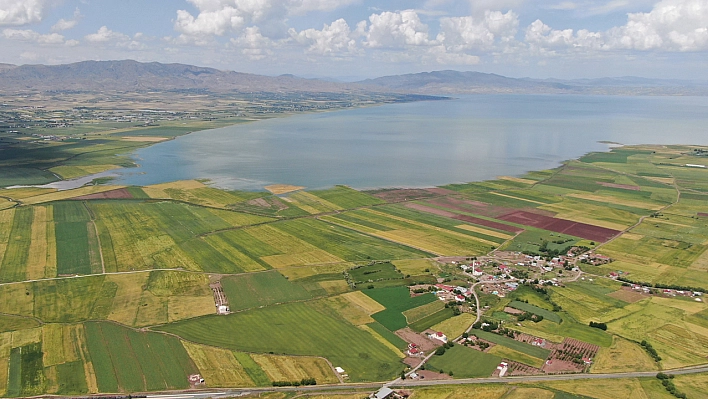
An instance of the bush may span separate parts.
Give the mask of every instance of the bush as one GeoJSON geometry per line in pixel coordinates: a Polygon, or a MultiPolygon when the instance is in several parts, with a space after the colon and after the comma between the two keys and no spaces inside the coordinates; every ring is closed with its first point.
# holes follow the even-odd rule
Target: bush
{"type": "Polygon", "coordinates": [[[607,330],[607,326],[606,323],[596,322],[590,321],[589,326],[595,328],[605,331],[607,330]]]}

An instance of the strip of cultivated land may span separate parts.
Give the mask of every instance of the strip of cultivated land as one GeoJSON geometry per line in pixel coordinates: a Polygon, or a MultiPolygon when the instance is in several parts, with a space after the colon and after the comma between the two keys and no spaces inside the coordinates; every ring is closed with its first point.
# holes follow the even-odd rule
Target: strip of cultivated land
{"type": "MultiPolygon", "coordinates": [[[[476,287],[485,322],[500,329],[473,329],[471,343],[458,343],[426,364],[425,378],[490,377],[502,361],[510,363],[510,375],[562,372],[614,372],[653,371],[704,364],[708,353],[708,305],[692,292],[708,291],[708,171],[684,165],[708,164],[701,148],[638,146],[589,155],[553,170],[532,172],[526,176],[427,189],[359,191],[343,186],[318,191],[226,192],[194,180],[144,187],[90,186],[73,190],[22,188],[0,190],[11,206],[0,211],[0,393],[11,396],[159,391],[190,388],[189,375],[201,374],[208,387],[263,387],[314,378],[318,384],[394,380],[411,362],[410,347],[429,353],[443,343],[425,335],[436,330],[456,339],[475,322],[474,297],[467,291],[450,291],[458,286],[468,289],[480,276],[464,272],[453,262],[478,263],[481,275],[495,277],[476,287]],[[524,257],[523,252],[541,261],[566,255],[571,248],[583,248],[597,258],[544,270],[524,257]],[[217,315],[212,287],[221,287],[228,303],[228,315],[217,315]],[[514,291],[504,287],[509,280],[520,284],[514,291]],[[505,262],[503,256],[519,256],[520,261],[505,262]]],[[[579,382],[562,381],[533,385],[419,389],[416,394],[443,392],[490,397],[605,397],[602,386],[594,390],[579,382]]],[[[658,380],[628,378],[615,387],[623,392],[649,392],[657,398],[667,392],[658,380]]],[[[674,385],[694,398],[706,394],[701,385],[679,376],[674,385]]],[[[43,178],[34,172],[15,171],[12,178],[31,183],[43,178]]],[[[82,170],[55,169],[67,174],[99,170],[77,165],[82,170]]],[[[126,145],[146,142],[130,138],[126,145]]]]}

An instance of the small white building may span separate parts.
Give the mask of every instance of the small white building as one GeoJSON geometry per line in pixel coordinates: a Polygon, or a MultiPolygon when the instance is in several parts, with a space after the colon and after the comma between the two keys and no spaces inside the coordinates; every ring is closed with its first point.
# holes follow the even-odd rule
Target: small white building
{"type": "Polygon", "coordinates": [[[230,313],[230,310],[228,306],[224,305],[220,305],[217,309],[217,314],[221,315],[225,315],[230,313]]]}
{"type": "Polygon", "coordinates": [[[344,374],[345,372],[346,371],[342,368],[338,366],[336,368],[335,366],[335,371],[340,374],[344,374]]]}
{"type": "Polygon", "coordinates": [[[448,343],[448,339],[446,335],[441,332],[436,332],[432,334],[429,334],[428,336],[429,338],[438,340],[444,343],[448,343]]]}
{"type": "Polygon", "coordinates": [[[390,397],[394,394],[393,390],[387,387],[383,387],[373,395],[373,398],[378,399],[385,399],[390,397]]]}

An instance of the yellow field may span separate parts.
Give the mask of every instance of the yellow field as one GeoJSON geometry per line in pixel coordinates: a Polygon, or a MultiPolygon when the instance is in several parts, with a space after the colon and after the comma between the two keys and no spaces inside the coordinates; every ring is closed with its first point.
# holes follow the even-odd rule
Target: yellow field
{"type": "Polygon", "coordinates": [[[411,260],[395,260],[391,262],[402,274],[407,275],[415,276],[419,275],[428,274],[432,271],[437,270],[436,262],[426,259],[413,259],[411,260]],[[426,269],[428,270],[426,273],[426,269]]]}
{"type": "Polygon", "coordinates": [[[352,304],[358,306],[364,310],[369,315],[385,310],[385,307],[374,300],[360,291],[355,291],[341,295],[342,298],[344,298],[352,304]]]}
{"type": "Polygon", "coordinates": [[[624,205],[637,208],[651,210],[657,210],[661,209],[665,205],[651,203],[642,201],[638,201],[614,196],[605,195],[601,195],[586,193],[571,193],[566,196],[577,198],[590,200],[600,202],[606,202],[624,205]]]}
{"type": "Polygon", "coordinates": [[[445,304],[441,301],[435,301],[430,303],[419,306],[402,312],[406,319],[409,325],[421,319],[431,315],[445,308],[445,304]]]}
{"type": "Polygon", "coordinates": [[[498,176],[497,179],[510,181],[515,182],[532,185],[538,182],[534,180],[521,178],[509,176],[498,176]]]}
{"type": "Polygon", "coordinates": [[[322,281],[317,284],[324,289],[329,295],[334,295],[346,292],[349,290],[349,286],[346,281],[342,280],[337,280],[333,281],[322,281]]]}
{"type": "Polygon", "coordinates": [[[464,225],[459,225],[454,227],[466,230],[483,234],[494,237],[505,239],[509,239],[515,236],[507,234],[478,227],[470,225],[464,225]]]}
{"type": "Polygon", "coordinates": [[[700,374],[697,374],[681,376],[677,376],[673,381],[679,391],[683,392],[690,398],[708,397],[708,374],[704,373],[700,374]]]}
{"type": "Polygon", "coordinates": [[[119,168],[118,166],[114,165],[92,165],[90,166],[60,166],[49,169],[52,172],[60,176],[65,179],[72,179],[89,175],[119,168]]]}
{"type": "Polygon", "coordinates": [[[215,312],[215,305],[213,297],[211,295],[207,296],[189,296],[169,297],[167,304],[167,310],[168,322],[169,322],[206,315],[211,314],[215,312]]]}
{"type": "Polygon", "coordinates": [[[134,326],[139,327],[168,323],[167,301],[168,302],[167,298],[159,297],[148,291],[143,291],[140,300],[140,305],[137,310],[135,318],[134,326]]]}
{"type": "Polygon", "coordinates": [[[312,251],[278,255],[274,255],[261,257],[261,259],[276,269],[297,265],[312,265],[330,263],[336,263],[343,262],[343,260],[322,250],[317,249],[317,250],[312,251]]]}
{"type": "Polygon", "coordinates": [[[366,325],[359,325],[358,327],[372,335],[375,339],[387,347],[392,351],[398,355],[402,359],[406,357],[406,356],[401,350],[391,343],[378,333],[366,325]]]}
{"type": "Polygon", "coordinates": [[[490,349],[489,349],[488,353],[493,354],[506,359],[518,362],[534,367],[539,368],[543,367],[545,360],[534,357],[528,355],[509,348],[501,345],[496,345],[490,349]]]}
{"type": "Polygon", "coordinates": [[[181,341],[184,347],[204,378],[208,387],[250,387],[255,386],[255,384],[231,351],[224,349],[195,344],[185,341],[181,341]]]}
{"type": "Polygon", "coordinates": [[[208,187],[206,185],[198,181],[194,180],[186,180],[182,181],[178,181],[159,184],[142,187],[142,189],[146,194],[152,198],[172,198],[164,191],[169,189],[178,190],[189,190],[208,187]]]}
{"type": "Polygon", "coordinates": [[[619,398],[628,399],[648,399],[638,379],[613,379],[611,380],[583,380],[561,381],[549,382],[541,384],[544,386],[591,397],[599,399],[615,399],[619,398]]]}
{"type": "Polygon", "coordinates": [[[5,252],[7,247],[11,232],[12,225],[15,213],[15,209],[10,209],[8,210],[0,211],[0,264],[2,264],[5,252]]]}
{"type": "Polygon", "coordinates": [[[330,365],[324,359],[315,357],[285,356],[273,355],[251,354],[251,358],[261,367],[271,380],[276,381],[298,381],[304,378],[315,378],[318,384],[334,383],[339,382],[330,365]]]}
{"type": "Polygon", "coordinates": [[[9,363],[9,359],[12,346],[12,333],[8,332],[4,333],[0,333],[0,394],[5,395],[7,387],[8,379],[9,363]]]}
{"type": "Polygon", "coordinates": [[[36,343],[41,342],[42,336],[42,327],[36,327],[38,328],[26,329],[12,332],[12,347],[19,347],[27,345],[32,343],[36,343]]]}
{"type": "Polygon", "coordinates": [[[11,284],[0,286],[0,295],[4,300],[0,301],[0,313],[5,313],[15,315],[32,316],[34,313],[34,292],[30,284],[11,284]]]}
{"type": "Polygon", "coordinates": [[[84,367],[84,373],[86,377],[87,385],[89,393],[98,393],[98,384],[94,368],[87,348],[84,326],[79,324],[72,327],[71,332],[72,339],[76,342],[79,356],[83,363],[84,367]]]}
{"type": "Polygon", "coordinates": [[[55,192],[57,191],[56,189],[27,187],[25,188],[3,189],[0,192],[4,197],[8,197],[14,199],[22,199],[55,192]]]}
{"type": "Polygon", "coordinates": [[[26,204],[30,205],[73,198],[81,196],[124,188],[126,186],[98,185],[93,185],[71,190],[59,191],[47,194],[43,194],[27,198],[22,201],[26,204]]]}
{"type": "Polygon", "coordinates": [[[42,329],[42,343],[44,354],[43,360],[45,367],[79,360],[76,334],[75,330],[77,326],[73,325],[51,324],[45,324],[42,329]]]}
{"type": "Polygon", "coordinates": [[[522,388],[514,387],[508,394],[504,396],[504,399],[553,399],[556,394],[552,391],[545,390],[538,388],[522,388]]]}
{"type": "Polygon", "coordinates": [[[251,236],[267,244],[273,248],[283,253],[282,255],[273,255],[260,258],[275,268],[282,268],[286,266],[345,262],[343,260],[291,235],[281,231],[271,226],[257,226],[244,230],[251,236]]]}
{"type": "Polygon", "coordinates": [[[350,294],[359,293],[359,291],[354,292],[332,297],[325,298],[311,303],[314,305],[327,307],[323,311],[323,313],[332,313],[333,310],[338,316],[343,318],[354,325],[364,325],[375,321],[365,309],[349,301],[345,296],[350,294]]]}
{"type": "Polygon", "coordinates": [[[307,192],[301,191],[288,196],[284,199],[296,206],[306,211],[311,214],[317,214],[342,209],[341,207],[307,192]]]}
{"type": "Polygon", "coordinates": [[[122,136],[121,140],[133,142],[159,142],[164,141],[170,139],[166,137],[144,136],[122,136]]]}
{"type": "Polygon", "coordinates": [[[295,191],[304,189],[305,187],[301,186],[297,186],[282,184],[276,184],[272,185],[266,186],[264,188],[270,192],[276,195],[284,194],[295,191]]]}
{"type": "Polygon", "coordinates": [[[47,209],[47,222],[46,227],[47,231],[46,238],[47,246],[45,270],[45,278],[52,278],[57,276],[57,250],[55,226],[53,216],[53,206],[50,205],[46,207],[47,209]]]}
{"type": "Polygon", "coordinates": [[[410,246],[417,249],[432,253],[439,256],[448,255],[466,255],[470,253],[468,248],[450,243],[442,237],[420,230],[406,229],[400,229],[402,230],[380,231],[373,235],[398,243],[410,246]]]}
{"type": "Polygon", "coordinates": [[[217,234],[218,235],[210,235],[204,238],[205,241],[222,255],[238,266],[240,268],[246,272],[252,272],[264,270],[266,269],[264,267],[249,257],[236,249],[230,244],[224,240],[224,238],[217,234]]]}
{"type": "Polygon", "coordinates": [[[147,282],[150,273],[135,273],[137,274],[113,275],[107,276],[104,284],[109,283],[115,283],[118,287],[116,294],[113,300],[112,307],[108,319],[130,326],[135,323],[142,295],[143,287],[147,282]]]}
{"type": "Polygon", "coordinates": [[[612,346],[608,348],[601,347],[594,360],[594,363],[591,369],[591,373],[613,373],[639,371],[653,371],[658,369],[657,364],[639,345],[618,337],[614,337],[612,346]]]}
{"type": "Polygon", "coordinates": [[[689,267],[690,270],[708,271],[708,251],[704,251],[689,267]]]}
{"type": "Polygon", "coordinates": [[[472,325],[475,319],[474,315],[467,313],[462,313],[461,315],[450,318],[431,327],[433,330],[442,332],[449,337],[453,337],[454,338],[460,336],[468,328],[472,325]]]}
{"type": "Polygon", "coordinates": [[[640,240],[645,237],[644,236],[639,234],[631,233],[628,232],[621,235],[622,238],[631,240],[636,241],[640,240]]]}
{"type": "Polygon", "coordinates": [[[16,206],[17,204],[16,202],[9,200],[8,200],[4,198],[0,198],[0,210],[4,210],[12,208],[16,206]]]}
{"type": "Polygon", "coordinates": [[[26,278],[29,280],[39,279],[44,277],[47,260],[47,208],[40,206],[34,206],[34,216],[31,228],[31,239],[29,251],[29,256],[27,260],[26,278]]]}
{"type": "Polygon", "coordinates": [[[410,396],[411,399],[466,399],[470,398],[479,399],[500,399],[509,391],[510,387],[499,385],[482,385],[454,386],[453,385],[418,389],[415,389],[413,395],[410,396]]]}
{"type": "Polygon", "coordinates": [[[278,269],[279,272],[291,280],[295,280],[322,274],[335,273],[341,273],[355,265],[352,263],[336,263],[334,264],[328,264],[305,266],[295,266],[278,269]]]}

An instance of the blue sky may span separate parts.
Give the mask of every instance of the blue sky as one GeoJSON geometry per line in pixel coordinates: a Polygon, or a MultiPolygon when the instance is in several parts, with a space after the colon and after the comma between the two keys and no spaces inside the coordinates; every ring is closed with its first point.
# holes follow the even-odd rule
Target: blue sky
{"type": "Polygon", "coordinates": [[[0,62],[15,64],[41,63],[57,64],[88,60],[133,59],[140,61],[174,62],[271,75],[290,73],[307,77],[328,77],[347,80],[394,74],[448,69],[490,72],[516,77],[556,78],[577,78],[611,76],[637,76],[705,80],[708,67],[708,0],[392,0],[388,1],[348,0],[0,0],[0,62]]]}

